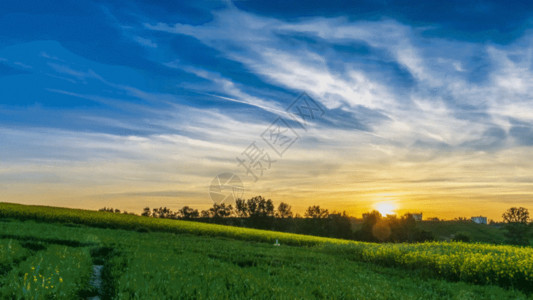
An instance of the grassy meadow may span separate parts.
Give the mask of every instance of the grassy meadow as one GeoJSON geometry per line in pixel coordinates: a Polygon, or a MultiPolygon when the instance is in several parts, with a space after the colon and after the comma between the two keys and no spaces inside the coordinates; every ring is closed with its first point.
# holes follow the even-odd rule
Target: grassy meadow
{"type": "Polygon", "coordinates": [[[413,244],[376,244],[176,220],[159,219],[112,213],[1,203],[0,211],[0,299],[72,299],[98,296],[103,299],[345,299],[532,299],[533,285],[533,248],[498,245],[437,242],[413,244]],[[277,239],[280,245],[274,245],[277,239]]]}

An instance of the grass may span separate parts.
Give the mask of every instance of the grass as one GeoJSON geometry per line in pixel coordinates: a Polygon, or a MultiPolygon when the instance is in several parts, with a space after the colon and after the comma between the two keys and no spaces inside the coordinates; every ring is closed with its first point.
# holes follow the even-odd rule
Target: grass
{"type": "Polygon", "coordinates": [[[13,264],[15,264],[30,254],[30,251],[21,246],[19,242],[15,240],[0,240],[0,275],[8,272],[12,268],[13,264]]]}
{"type": "MultiPolygon", "coordinates": [[[[95,255],[104,265],[104,299],[214,299],[241,298],[267,299],[271,298],[292,299],[311,299],[315,298],[342,299],[350,298],[371,299],[527,299],[526,295],[521,292],[490,285],[483,286],[457,282],[450,282],[416,271],[399,268],[392,268],[348,259],[345,254],[326,251],[321,247],[299,247],[283,245],[276,247],[268,243],[242,241],[225,238],[199,236],[187,234],[155,233],[142,233],[126,230],[68,226],[30,221],[13,221],[3,228],[4,233],[22,240],[31,237],[34,243],[40,243],[45,247],[10,271],[8,276],[3,277],[2,282],[14,282],[23,280],[23,273],[34,267],[48,265],[43,270],[53,270],[59,261],[64,262],[59,268],[65,282],[76,282],[63,289],[64,294],[57,294],[57,299],[70,299],[87,288],[87,254],[95,255]],[[75,255],[69,259],[60,256],[65,247],[75,255]],[[80,272],[67,274],[67,270],[80,270],[80,272]],[[58,246],[57,242],[75,246],[58,246]]],[[[20,289],[15,298],[28,299],[20,289]]],[[[9,287],[10,291],[17,290],[9,287]]]]}
{"type": "Polygon", "coordinates": [[[50,245],[46,250],[40,251],[33,256],[21,263],[2,278],[2,286],[0,290],[0,297],[4,299],[43,299],[50,298],[73,299],[83,294],[84,290],[89,289],[88,280],[90,279],[92,267],[92,261],[87,249],[79,249],[57,245],[50,245]]]}
{"type": "Polygon", "coordinates": [[[525,299],[530,296],[533,279],[532,248],[479,244],[446,243],[398,244],[375,244],[182,221],[156,219],[107,213],[9,204],[0,204],[0,253],[15,253],[4,249],[9,245],[20,250],[21,256],[17,258],[2,255],[8,269],[2,278],[2,294],[24,298],[21,287],[26,272],[37,266],[48,272],[58,265],[72,285],[63,289],[64,297],[94,293],[88,282],[92,264],[104,264],[102,297],[110,299],[140,299],[161,298],[200,299],[225,298],[303,298],[422,299],[525,299]],[[279,239],[281,246],[273,246],[274,239],[279,239]],[[72,259],[57,259],[63,253],[72,259]]]}

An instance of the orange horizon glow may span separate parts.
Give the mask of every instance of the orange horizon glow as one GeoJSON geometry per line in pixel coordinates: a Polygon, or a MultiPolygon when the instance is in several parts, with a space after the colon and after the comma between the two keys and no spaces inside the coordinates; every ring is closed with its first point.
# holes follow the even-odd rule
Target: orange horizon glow
{"type": "MultiPolygon", "coordinates": [[[[474,200],[470,203],[459,200],[441,200],[439,205],[432,205],[430,201],[413,202],[398,200],[392,202],[388,201],[376,202],[361,199],[357,200],[336,201],[328,201],[321,199],[303,201],[294,197],[291,202],[290,197],[276,197],[274,193],[270,197],[264,193],[263,197],[272,199],[276,207],[281,201],[290,204],[294,213],[302,215],[308,206],[317,205],[330,211],[345,212],[349,215],[361,219],[362,214],[376,210],[384,216],[389,214],[401,216],[407,213],[423,213],[423,220],[436,217],[442,220],[452,220],[459,217],[464,217],[468,218],[481,215],[496,221],[501,221],[501,215],[507,209],[514,206],[522,206],[530,209],[527,202],[517,202],[504,204],[485,202],[485,205],[479,205],[480,200],[474,200]]],[[[151,197],[144,200],[136,199],[136,201],[122,197],[102,199],[91,199],[83,196],[84,201],[73,201],[71,197],[64,196],[55,198],[49,197],[43,198],[39,201],[28,199],[17,201],[0,200],[4,202],[17,203],[31,205],[40,205],[95,210],[105,207],[111,207],[139,214],[145,206],[153,208],[166,206],[173,210],[177,210],[186,205],[201,210],[207,209],[213,205],[209,199],[198,200],[194,199],[177,201],[170,201],[164,198],[151,197]]],[[[245,195],[246,199],[251,197],[245,195]]]]}
{"type": "MultiPolygon", "coordinates": [[[[486,154],[468,154],[446,157],[422,163],[402,162],[400,151],[390,160],[389,155],[376,152],[359,152],[358,161],[349,161],[345,153],[338,157],[332,157],[328,163],[311,163],[320,153],[314,154],[309,150],[295,148],[293,152],[287,153],[266,177],[254,183],[243,174],[239,174],[244,184],[244,199],[259,195],[273,200],[276,207],[281,201],[290,204],[294,213],[302,214],[308,206],[318,205],[331,211],[344,212],[360,219],[363,213],[372,211],[377,203],[392,202],[396,206],[389,210],[400,216],[406,213],[423,213],[423,219],[435,217],[448,220],[460,217],[484,216],[499,222],[502,215],[508,208],[522,206],[533,210],[533,187],[528,180],[528,175],[533,168],[533,160],[527,159],[530,153],[526,148],[497,156],[486,154]],[[336,160],[345,162],[334,169],[336,160]]],[[[41,164],[12,165],[2,162],[6,174],[21,172],[38,174],[23,180],[16,176],[10,181],[0,182],[0,201],[27,204],[56,206],[97,210],[103,207],[111,207],[139,214],[144,207],[167,207],[173,210],[188,206],[201,210],[211,207],[213,203],[209,196],[208,188],[215,174],[234,167],[233,161],[214,166],[208,161],[194,160],[194,169],[191,162],[180,160],[170,167],[168,161],[154,162],[133,162],[120,158],[115,160],[41,164]],[[195,168],[202,171],[195,175],[195,168]]]]}

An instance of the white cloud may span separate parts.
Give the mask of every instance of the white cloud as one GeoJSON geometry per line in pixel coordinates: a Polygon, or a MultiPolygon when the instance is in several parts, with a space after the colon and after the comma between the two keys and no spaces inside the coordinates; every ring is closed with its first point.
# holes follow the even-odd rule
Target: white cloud
{"type": "MultiPolygon", "coordinates": [[[[418,46],[424,38],[420,36],[420,31],[392,20],[368,21],[352,21],[342,18],[314,18],[293,22],[283,22],[275,19],[258,16],[232,8],[216,13],[213,22],[195,26],[182,24],[169,25],[161,23],[145,26],[149,29],[193,36],[208,45],[221,51],[229,58],[243,63],[252,71],[268,81],[292,90],[304,90],[319,99],[329,108],[362,106],[376,110],[392,119],[373,129],[376,135],[408,145],[418,140],[432,140],[453,145],[458,145],[473,138],[479,138],[486,124],[457,117],[455,109],[445,100],[448,90],[465,104],[479,104],[479,95],[468,94],[473,84],[465,82],[458,74],[442,79],[443,72],[434,67],[433,60],[437,61],[439,66],[449,64],[456,73],[463,73],[462,61],[448,57],[427,57],[429,51],[418,46]],[[366,70],[358,68],[350,61],[345,62],[344,70],[331,69],[327,61],[336,57],[309,49],[305,43],[298,44],[279,36],[285,34],[300,34],[319,37],[331,43],[364,42],[374,49],[388,53],[413,76],[417,87],[408,95],[396,95],[395,88],[370,77],[366,70]],[[426,93],[433,90],[436,94],[426,93]]],[[[442,46],[453,48],[460,47],[460,42],[437,41],[442,46]]],[[[232,82],[225,82],[222,86],[226,90],[234,86],[232,82]]],[[[486,87],[474,87],[478,92],[486,87]]],[[[214,82],[221,79],[211,78],[214,82]]]]}
{"type": "Polygon", "coordinates": [[[156,43],[149,39],[138,36],[134,36],[136,37],[133,37],[133,40],[143,46],[150,48],[156,48],[158,47],[157,43],[156,43]]]}

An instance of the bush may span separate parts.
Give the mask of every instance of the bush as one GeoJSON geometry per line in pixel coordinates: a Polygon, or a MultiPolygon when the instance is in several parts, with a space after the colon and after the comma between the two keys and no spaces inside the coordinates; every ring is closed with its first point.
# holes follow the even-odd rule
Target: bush
{"type": "Polygon", "coordinates": [[[467,243],[471,241],[471,237],[467,234],[463,232],[460,232],[453,235],[452,241],[459,242],[465,242],[467,243]]]}

